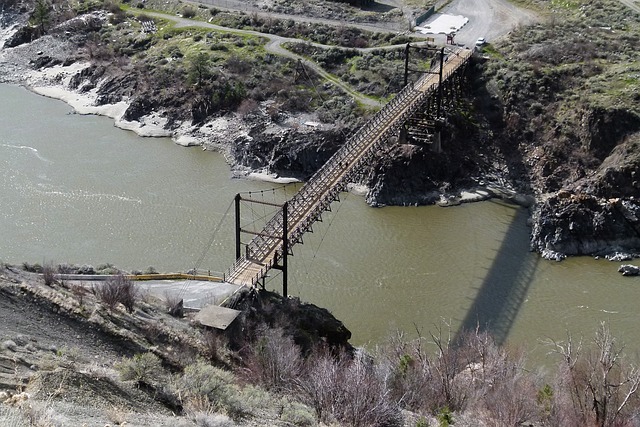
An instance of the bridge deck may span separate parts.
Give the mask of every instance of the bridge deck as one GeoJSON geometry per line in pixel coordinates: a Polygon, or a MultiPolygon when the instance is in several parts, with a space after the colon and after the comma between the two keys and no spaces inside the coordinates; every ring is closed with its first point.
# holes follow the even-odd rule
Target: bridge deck
{"type": "MultiPolygon", "coordinates": [[[[301,241],[302,236],[346,187],[353,177],[366,166],[368,162],[390,137],[395,135],[408,118],[417,111],[426,99],[438,90],[439,82],[439,74],[425,74],[416,83],[408,85],[357,132],[345,144],[298,192],[288,203],[287,217],[289,247],[301,241]]],[[[282,239],[272,238],[264,236],[281,236],[283,232],[283,215],[280,211],[266,224],[261,234],[254,237],[247,247],[247,254],[239,258],[226,274],[225,281],[239,285],[255,285],[282,257],[282,239]]],[[[443,82],[471,58],[472,51],[468,49],[461,49],[449,54],[443,65],[443,82]]]]}

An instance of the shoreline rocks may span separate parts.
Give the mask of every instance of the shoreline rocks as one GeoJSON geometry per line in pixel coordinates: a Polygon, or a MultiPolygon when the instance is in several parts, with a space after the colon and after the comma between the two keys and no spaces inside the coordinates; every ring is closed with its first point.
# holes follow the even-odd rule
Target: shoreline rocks
{"type": "Polygon", "coordinates": [[[618,270],[623,276],[636,276],[640,275],[640,267],[632,265],[621,265],[618,270]]]}
{"type": "Polygon", "coordinates": [[[626,214],[629,210],[640,209],[638,202],[634,199],[603,199],[583,194],[564,194],[560,192],[545,198],[535,206],[532,216],[532,230],[531,241],[532,249],[542,253],[544,258],[558,259],[556,254],[569,255],[591,255],[598,256],[613,255],[620,252],[633,252],[640,247],[640,219],[626,214]]]}

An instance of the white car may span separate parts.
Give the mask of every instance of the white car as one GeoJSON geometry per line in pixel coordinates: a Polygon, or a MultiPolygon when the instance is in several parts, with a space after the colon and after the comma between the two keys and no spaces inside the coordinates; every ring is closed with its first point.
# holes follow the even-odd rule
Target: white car
{"type": "Polygon", "coordinates": [[[483,37],[481,37],[477,39],[475,45],[478,46],[482,46],[486,43],[486,39],[483,37]]]}

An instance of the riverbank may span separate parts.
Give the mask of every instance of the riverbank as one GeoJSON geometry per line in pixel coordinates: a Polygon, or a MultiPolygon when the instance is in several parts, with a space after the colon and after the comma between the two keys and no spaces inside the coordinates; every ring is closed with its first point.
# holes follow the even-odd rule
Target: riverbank
{"type": "MultiPolygon", "coordinates": [[[[51,36],[44,36],[31,43],[8,50],[4,48],[1,63],[12,65],[12,72],[6,72],[0,77],[1,81],[25,86],[36,93],[66,102],[79,114],[96,114],[112,118],[116,127],[134,132],[142,137],[169,137],[176,143],[183,146],[198,146],[223,153],[233,172],[237,176],[279,183],[296,182],[305,176],[290,168],[281,168],[279,172],[272,172],[273,167],[252,166],[254,156],[262,157],[270,154],[261,152],[262,148],[258,146],[256,152],[237,153],[240,138],[250,144],[258,132],[272,140],[288,138],[293,130],[296,134],[295,139],[314,137],[320,132],[319,140],[323,139],[322,132],[335,132],[331,125],[318,121],[317,115],[308,113],[300,114],[280,112],[277,122],[271,119],[269,111],[272,101],[263,102],[249,117],[234,113],[215,118],[195,126],[188,119],[168,126],[169,115],[165,110],[155,110],[147,115],[138,115],[135,120],[126,120],[126,114],[132,104],[129,97],[112,104],[102,102],[101,85],[110,83],[108,78],[94,83],[87,79],[95,67],[88,61],[69,62],[66,58],[73,57],[74,47],[66,44],[51,36]]],[[[513,189],[507,186],[497,188],[498,181],[505,182],[505,176],[496,176],[493,182],[495,192],[489,186],[475,185],[437,194],[435,198],[428,202],[448,206],[496,197],[519,201],[522,206],[530,207],[530,203],[523,194],[514,198],[513,189]]],[[[302,169],[312,171],[311,167],[319,167],[324,159],[337,149],[336,143],[317,159],[309,159],[310,164],[302,169]]],[[[357,183],[361,193],[370,193],[370,188],[363,183],[357,183]]],[[[7,30],[0,41],[1,45],[14,34],[7,30]]],[[[376,205],[389,204],[381,198],[369,203],[376,205]]],[[[401,204],[414,204],[412,197],[408,196],[401,204]]],[[[105,19],[99,13],[94,19],[105,19]]],[[[289,154],[280,153],[285,159],[289,154]]],[[[286,162],[296,161],[294,157],[286,162]]]]}
{"type": "Polygon", "coordinates": [[[214,424],[237,427],[354,425],[354,413],[363,424],[408,427],[421,423],[435,423],[443,417],[461,427],[494,426],[508,418],[511,424],[535,423],[542,426],[591,424],[601,412],[579,402],[606,395],[601,405],[615,407],[615,420],[634,421],[638,410],[637,387],[640,381],[630,360],[622,356],[621,347],[605,323],[598,328],[592,343],[574,350],[570,339],[546,342],[555,367],[550,372],[526,365],[528,348],[513,350],[496,344],[490,336],[473,328],[453,343],[442,330],[431,335],[431,341],[409,338],[399,332],[369,352],[339,347],[349,332],[325,310],[263,291],[245,293],[234,305],[241,312],[225,331],[201,328],[186,315],[168,315],[169,302],[134,292],[132,302],[113,301],[105,290],[112,286],[128,286],[125,281],[89,288],[39,277],[9,265],[0,266],[0,332],[4,338],[0,346],[0,424],[21,427],[36,423],[102,426],[108,423],[138,427],[149,425],[191,427],[214,424]],[[594,375],[598,368],[589,365],[591,347],[605,358],[616,379],[594,375]],[[593,387],[582,390],[572,384],[587,382],[593,387]],[[321,330],[336,332],[322,337],[321,330]]]}
{"type": "MultiPolygon", "coordinates": [[[[98,11],[59,25],[70,37],[62,42],[59,33],[1,50],[3,79],[23,84],[42,94],[64,100],[82,114],[104,114],[113,118],[117,126],[147,136],[170,136],[178,145],[196,145],[223,153],[234,174],[278,181],[306,180],[334,153],[367,116],[348,96],[316,76],[290,84],[290,59],[266,53],[261,64],[237,61],[237,55],[227,53],[261,45],[256,32],[216,35],[197,29],[182,31],[156,16],[161,34],[148,35],[136,16],[122,17],[118,25],[112,25],[113,15],[98,11]],[[206,88],[192,76],[193,57],[186,57],[180,49],[185,42],[201,43],[211,51],[225,51],[223,62],[206,88]],[[111,50],[127,53],[121,56],[105,52],[105,46],[84,40],[95,30],[115,31],[111,50]],[[259,66],[267,67],[271,80],[252,75],[259,66]],[[162,53],[151,50],[162,41],[172,40],[162,53]],[[238,81],[256,83],[250,96],[238,81]],[[301,99],[322,100],[311,109],[301,99]],[[302,82],[307,86],[304,93],[299,91],[302,82]],[[134,25],[134,32],[121,24],[134,25]]],[[[525,27],[487,47],[489,53],[473,67],[474,92],[469,104],[452,110],[443,133],[444,153],[433,153],[426,144],[395,144],[359,177],[359,188],[367,188],[366,202],[373,206],[438,204],[446,206],[503,195],[532,208],[531,248],[547,258],[559,260],[568,255],[603,255],[623,251],[634,254],[640,246],[640,187],[633,174],[640,158],[634,154],[640,120],[634,110],[602,103],[603,97],[585,100],[576,105],[572,90],[580,85],[579,78],[559,68],[567,96],[544,98],[548,110],[532,104],[537,92],[515,97],[518,90],[506,85],[502,75],[516,64],[523,64],[508,82],[519,88],[518,79],[546,89],[550,83],[528,68],[528,62],[537,60],[532,46],[520,57],[497,56],[492,49],[510,50],[514,41],[538,29],[525,27]],[[562,124],[552,114],[547,122],[540,121],[544,111],[564,111],[568,109],[576,114],[562,115],[562,124]]],[[[15,31],[26,21],[26,16],[16,17],[15,31]]],[[[617,33],[606,34],[614,42],[619,42],[617,33]]],[[[327,52],[322,49],[317,60],[322,62],[327,52]]],[[[340,53],[335,61],[344,61],[348,55],[340,53]]],[[[10,31],[3,32],[3,40],[10,39],[10,31]]],[[[614,77],[629,82],[621,72],[614,77]]],[[[638,27],[632,26],[625,30],[632,34],[638,27]]],[[[603,0],[603,8],[612,6],[607,0],[603,0]]]]}

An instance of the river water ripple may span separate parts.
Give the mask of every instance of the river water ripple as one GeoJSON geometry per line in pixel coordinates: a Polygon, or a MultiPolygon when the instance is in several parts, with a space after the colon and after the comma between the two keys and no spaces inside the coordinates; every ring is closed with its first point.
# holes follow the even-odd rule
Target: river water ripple
{"type": "MultiPolygon", "coordinates": [[[[496,200],[450,208],[428,207],[405,207],[369,208],[360,196],[345,194],[304,239],[304,245],[296,246],[290,264],[290,294],[327,308],[353,332],[353,344],[376,345],[397,328],[415,336],[418,329],[423,336],[449,324],[452,334],[477,325],[492,332],[500,343],[527,346],[535,361],[544,361],[548,349],[542,342],[550,338],[562,341],[569,333],[590,338],[601,321],[609,322],[614,333],[635,353],[640,337],[639,319],[640,278],[624,278],[616,272],[619,264],[588,258],[572,258],[559,263],[547,261],[528,251],[527,211],[496,200]]],[[[232,178],[222,156],[196,148],[181,148],[167,139],[147,139],[115,128],[109,118],[74,115],[66,104],[32,94],[19,87],[0,85],[0,242],[0,260],[11,263],[36,262],[91,264],[111,263],[128,270],[153,266],[160,271],[184,271],[194,266],[204,253],[201,268],[222,272],[233,262],[233,209],[229,209],[236,192],[252,191],[255,197],[277,202],[294,195],[295,184],[272,192],[273,184],[232,178]],[[220,224],[220,231],[205,253],[213,232],[220,224]]],[[[266,209],[243,207],[243,222],[269,215],[266,209]]],[[[276,271],[266,286],[279,291],[282,282],[276,271]]]]}

